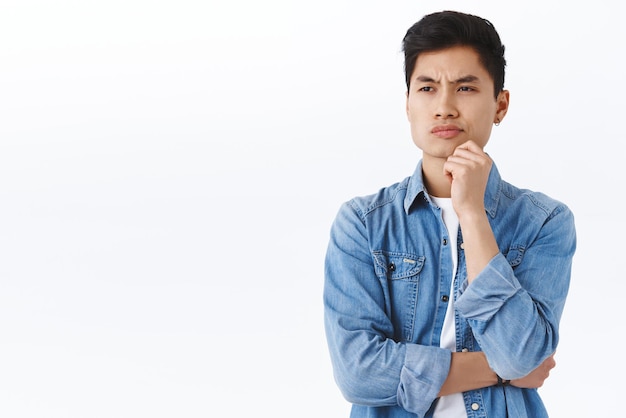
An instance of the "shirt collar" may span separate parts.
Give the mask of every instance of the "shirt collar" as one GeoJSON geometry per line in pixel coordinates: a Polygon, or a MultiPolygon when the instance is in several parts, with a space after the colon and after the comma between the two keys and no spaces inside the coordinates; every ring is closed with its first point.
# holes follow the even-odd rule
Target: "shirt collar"
{"type": "MultiPolygon", "coordinates": [[[[484,198],[484,204],[486,212],[492,217],[495,217],[498,203],[502,187],[502,180],[498,171],[495,163],[492,163],[484,198]]],[[[404,210],[408,214],[411,207],[419,196],[427,200],[428,193],[423,183],[422,168],[422,160],[420,160],[413,174],[409,179],[406,196],[404,202],[404,210]]]]}

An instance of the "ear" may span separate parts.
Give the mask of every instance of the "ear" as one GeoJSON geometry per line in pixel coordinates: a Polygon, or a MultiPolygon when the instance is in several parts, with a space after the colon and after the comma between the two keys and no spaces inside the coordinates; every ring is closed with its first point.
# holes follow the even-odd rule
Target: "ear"
{"type": "Polygon", "coordinates": [[[502,90],[498,95],[496,99],[497,105],[496,109],[496,113],[494,117],[494,123],[498,123],[502,121],[507,113],[509,107],[510,99],[510,94],[508,90],[502,90]]]}
{"type": "Polygon", "coordinates": [[[407,118],[410,122],[409,113],[409,92],[408,90],[405,94],[406,99],[405,106],[405,110],[407,118]]]}

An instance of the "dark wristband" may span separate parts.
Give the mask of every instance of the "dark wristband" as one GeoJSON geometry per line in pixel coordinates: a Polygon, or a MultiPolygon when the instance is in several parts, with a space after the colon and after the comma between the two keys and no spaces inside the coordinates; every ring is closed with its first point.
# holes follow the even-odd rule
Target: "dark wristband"
{"type": "Polygon", "coordinates": [[[498,385],[501,386],[508,386],[510,384],[510,380],[506,380],[502,379],[499,375],[496,374],[498,381],[498,385]]]}

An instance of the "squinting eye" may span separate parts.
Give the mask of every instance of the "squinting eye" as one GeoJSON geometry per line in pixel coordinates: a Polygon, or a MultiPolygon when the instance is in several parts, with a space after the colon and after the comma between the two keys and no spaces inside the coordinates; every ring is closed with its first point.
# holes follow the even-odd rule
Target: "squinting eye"
{"type": "Polygon", "coordinates": [[[467,92],[475,90],[474,89],[470,87],[464,86],[462,87],[461,88],[460,86],[459,91],[467,92]]]}
{"type": "Polygon", "coordinates": [[[424,86],[417,90],[419,91],[422,91],[429,92],[433,90],[432,87],[428,86],[424,86]]]}

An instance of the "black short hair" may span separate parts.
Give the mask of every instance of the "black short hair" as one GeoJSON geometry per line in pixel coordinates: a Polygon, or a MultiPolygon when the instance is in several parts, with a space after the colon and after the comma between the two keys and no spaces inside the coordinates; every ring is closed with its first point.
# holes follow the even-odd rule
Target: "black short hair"
{"type": "Polygon", "coordinates": [[[504,47],[496,30],[492,23],[486,19],[474,15],[453,11],[443,11],[426,15],[412,26],[408,30],[403,39],[402,45],[405,58],[404,64],[407,92],[410,87],[410,80],[419,54],[428,51],[434,51],[456,46],[468,46],[474,48],[480,57],[480,61],[492,78],[494,83],[494,93],[496,97],[504,89],[504,81],[506,61],[504,57],[504,47]]]}

